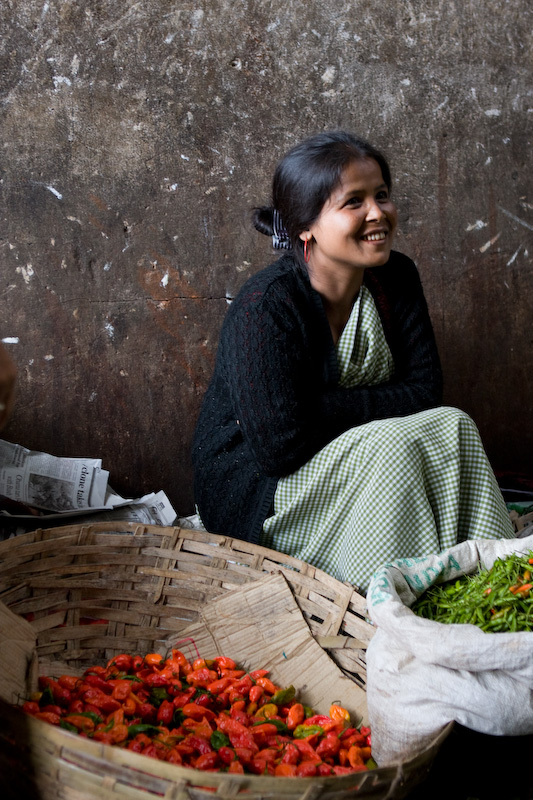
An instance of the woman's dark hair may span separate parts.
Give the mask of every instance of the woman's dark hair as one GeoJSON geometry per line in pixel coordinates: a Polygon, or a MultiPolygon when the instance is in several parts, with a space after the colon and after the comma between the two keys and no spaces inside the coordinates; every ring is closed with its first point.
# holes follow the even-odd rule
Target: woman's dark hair
{"type": "Polygon", "coordinates": [[[274,174],[272,188],[272,205],[254,209],[253,221],[257,230],[267,235],[278,235],[282,224],[281,241],[277,246],[291,248],[298,263],[303,264],[303,244],[299,237],[300,233],[309,228],[318,217],[324,205],[341,180],[342,171],[353,161],[371,158],[379,164],[385,184],[391,189],[391,175],[388,163],[384,155],[366,141],[344,131],[322,132],[305,140],[290,150],[279,163],[274,174]]]}

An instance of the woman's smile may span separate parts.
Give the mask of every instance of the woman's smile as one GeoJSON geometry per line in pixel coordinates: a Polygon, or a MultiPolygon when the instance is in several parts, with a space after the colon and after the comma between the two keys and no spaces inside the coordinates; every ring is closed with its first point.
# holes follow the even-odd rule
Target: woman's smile
{"type": "Polygon", "coordinates": [[[387,237],[387,231],[379,231],[375,232],[366,234],[360,237],[365,241],[370,241],[379,243],[384,241],[387,237]]]}

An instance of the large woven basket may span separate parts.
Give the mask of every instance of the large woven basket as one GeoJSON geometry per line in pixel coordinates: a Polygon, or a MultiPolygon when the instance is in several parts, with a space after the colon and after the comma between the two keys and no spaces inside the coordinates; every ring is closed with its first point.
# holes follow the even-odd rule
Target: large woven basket
{"type": "MultiPolygon", "coordinates": [[[[27,533],[0,543],[0,600],[15,614],[29,618],[37,637],[39,674],[78,673],[92,664],[102,663],[120,652],[143,653],[158,650],[164,641],[197,620],[200,609],[208,601],[273,572],[283,573],[315,638],[341,668],[364,690],[365,680],[365,650],[374,630],[365,618],[365,600],[354,589],[303,562],[246,542],[195,530],[116,522],[69,526],[27,533]],[[97,624],[81,624],[86,617],[102,620],[97,624]]],[[[427,750],[406,763],[351,775],[320,779],[290,778],[206,773],[155,760],[127,750],[85,739],[26,715],[12,706],[17,697],[0,697],[0,771],[3,797],[32,798],[39,800],[150,800],[151,796],[187,800],[216,797],[224,800],[311,799],[316,798],[361,798],[402,798],[425,777],[447,731],[427,750]]]]}

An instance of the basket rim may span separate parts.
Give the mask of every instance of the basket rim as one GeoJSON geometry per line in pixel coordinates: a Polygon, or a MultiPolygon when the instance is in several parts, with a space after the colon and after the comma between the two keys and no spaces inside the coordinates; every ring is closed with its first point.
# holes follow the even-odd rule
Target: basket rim
{"type": "Polygon", "coordinates": [[[350,788],[364,789],[365,784],[383,782],[392,783],[401,782],[412,772],[428,765],[428,755],[435,754],[454,726],[453,721],[446,724],[424,751],[416,753],[405,761],[396,762],[363,772],[317,778],[268,776],[263,775],[211,773],[162,761],[153,760],[158,772],[150,770],[151,758],[126,749],[87,739],[38,719],[26,716],[20,708],[12,706],[0,697],[0,717],[16,725],[24,725],[28,732],[28,739],[59,746],[61,755],[57,760],[76,764],[76,758],[87,756],[89,760],[104,766],[108,764],[134,770],[137,778],[143,774],[176,783],[185,781],[196,787],[206,786],[217,787],[227,784],[251,791],[271,791],[277,789],[283,794],[293,795],[292,789],[303,790],[311,785],[334,786],[340,791],[350,788]]]}

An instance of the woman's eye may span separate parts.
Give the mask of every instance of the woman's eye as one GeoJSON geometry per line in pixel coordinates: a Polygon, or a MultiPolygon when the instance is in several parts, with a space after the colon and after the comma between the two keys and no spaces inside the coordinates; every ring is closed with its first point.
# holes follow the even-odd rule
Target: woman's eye
{"type": "Polygon", "coordinates": [[[387,201],[389,198],[388,192],[384,191],[380,191],[376,196],[377,201],[387,201]]]}
{"type": "Polygon", "coordinates": [[[352,197],[347,201],[347,205],[354,206],[358,206],[362,204],[362,202],[361,198],[357,197],[352,197]]]}

